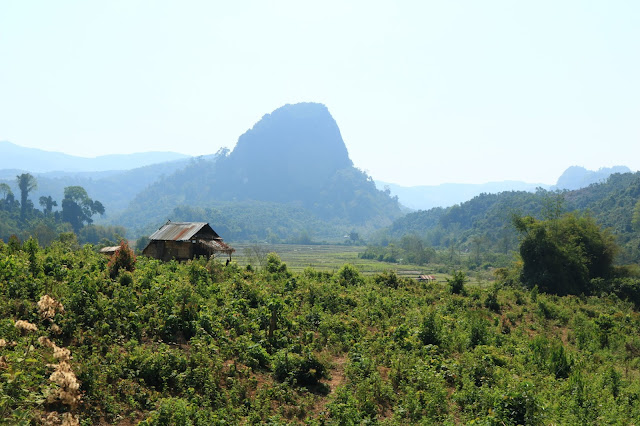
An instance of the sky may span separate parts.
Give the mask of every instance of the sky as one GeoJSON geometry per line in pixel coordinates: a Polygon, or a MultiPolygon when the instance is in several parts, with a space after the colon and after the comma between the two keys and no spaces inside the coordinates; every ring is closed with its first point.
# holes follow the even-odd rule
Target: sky
{"type": "Polygon", "coordinates": [[[376,179],[407,186],[516,180],[553,185],[567,167],[577,165],[592,169],[621,165],[640,170],[640,1],[576,1],[374,1],[370,0],[210,1],[117,0],[97,1],[1,0],[0,5],[0,138],[18,145],[84,156],[151,151],[173,151],[191,155],[213,154],[221,147],[233,148],[238,138],[264,115],[287,103],[318,102],[325,104],[337,122],[353,163],[376,179]]]}

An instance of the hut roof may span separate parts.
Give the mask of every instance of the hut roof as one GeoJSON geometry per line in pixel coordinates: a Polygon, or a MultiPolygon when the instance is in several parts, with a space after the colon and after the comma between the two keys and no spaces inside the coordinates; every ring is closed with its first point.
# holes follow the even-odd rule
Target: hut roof
{"type": "Polygon", "coordinates": [[[105,247],[100,249],[99,252],[105,254],[112,254],[114,253],[122,247],[119,245],[117,246],[113,246],[105,247]]]}
{"type": "Polygon", "coordinates": [[[230,255],[231,253],[235,252],[235,249],[229,246],[225,243],[220,240],[211,240],[209,241],[201,241],[201,245],[202,244],[207,247],[213,252],[221,252],[226,253],[230,255]]]}
{"type": "Polygon", "coordinates": [[[213,240],[221,240],[220,236],[212,229],[208,223],[202,222],[173,222],[169,221],[149,237],[150,240],[163,241],[188,241],[197,234],[201,234],[200,237],[206,237],[213,240]]]}

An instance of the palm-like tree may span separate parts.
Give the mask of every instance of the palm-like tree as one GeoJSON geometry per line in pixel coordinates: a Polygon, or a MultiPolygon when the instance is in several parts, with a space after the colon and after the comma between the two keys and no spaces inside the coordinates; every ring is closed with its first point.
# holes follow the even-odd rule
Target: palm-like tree
{"type": "Polygon", "coordinates": [[[29,192],[37,188],[37,182],[34,176],[29,173],[23,173],[23,174],[16,176],[17,181],[21,194],[21,219],[24,219],[26,215],[27,201],[29,192]]]}

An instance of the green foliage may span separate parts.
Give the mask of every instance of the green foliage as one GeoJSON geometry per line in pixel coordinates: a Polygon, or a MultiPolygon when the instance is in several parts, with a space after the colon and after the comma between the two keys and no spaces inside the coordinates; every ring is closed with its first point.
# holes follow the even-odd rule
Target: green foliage
{"type": "Polygon", "coordinates": [[[29,269],[32,277],[36,277],[40,273],[41,269],[37,255],[39,250],[38,242],[34,238],[29,238],[23,245],[23,250],[27,252],[28,256],[29,265],[29,269]]]}
{"type": "Polygon", "coordinates": [[[301,354],[282,350],[274,355],[273,364],[274,376],[276,380],[283,382],[285,381],[293,385],[302,386],[313,386],[318,384],[321,379],[326,377],[326,368],[310,351],[305,351],[301,354]]]}
{"type": "Polygon", "coordinates": [[[636,232],[640,231],[640,198],[636,203],[634,208],[633,211],[631,223],[633,227],[633,228],[636,232]]]}
{"type": "Polygon", "coordinates": [[[364,280],[359,271],[353,266],[349,264],[344,264],[336,273],[336,278],[338,283],[342,286],[348,287],[349,286],[357,286],[363,284],[364,280]]]}
{"type": "Polygon", "coordinates": [[[418,332],[418,337],[424,345],[440,345],[442,340],[442,336],[441,325],[437,319],[435,311],[430,311],[426,315],[418,332]]]}
{"type": "Polygon", "coordinates": [[[539,414],[540,410],[533,384],[525,381],[510,389],[498,398],[495,403],[495,419],[498,424],[509,425],[532,425],[541,423],[539,414]]]}
{"type": "Polygon", "coordinates": [[[577,216],[573,214],[567,214],[556,219],[541,221],[529,217],[515,218],[513,223],[519,231],[524,234],[520,248],[520,254],[523,260],[522,275],[523,282],[530,287],[537,285],[541,291],[557,294],[592,294],[591,281],[595,278],[609,278],[613,270],[613,261],[617,248],[612,237],[606,230],[602,230],[590,216],[577,216]]]}
{"type": "Polygon", "coordinates": [[[281,273],[286,273],[287,271],[286,265],[282,262],[277,254],[272,252],[267,255],[266,264],[266,269],[268,272],[276,274],[281,273]]]}
{"type": "Polygon", "coordinates": [[[450,278],[446,278],[446,280],[449,285],[449,289],[450,293],[455,294],[465,294],[465,283],[467,282],[467,278],[466,274],[462,271],[453,271],[450,278]]]}
{"type": "Polygon", "coordinates": [[[62,201],[62,220],[71,224],[77,234],[84,225],[84,223],[91,224],[93,215],[98,214],[103,215],[105,211],[104,207],[101,202],[92,200],[88,195],[85,189],[79,186],[69,186],[64,189],[64,198],[62,201]]]}
{"type": "Polygon", "coordinates": [[[178,263],[139,258],[133,271],[122,270],[111,280],[108,259],[90,247],[79,248],[74,241],[56,242],[45,248],[28,239],[19,249],[0,243],[0,417],[8,423],[42,423],[42,413],[69,411],[85,424],[115,423],[168,424],[363,424],[597,424],[612,419],[621,424],[633,424],[640,416],[640,339],[640,316],[632,303],[611,295],[612,283],[633,293],[635,283],[631,267],[624,276],[598,284],[604,296],[558,296],[472,281],[463,284],[468,295],[453,294],[441,283],[425,285],[399,276],[394,270],[368,276],[348,264],[335,273],[307,269],[300,274],[290,271],[275,253],[262,269],[251,270],[204,259],[178,263]],[[69,364],[80,382],[83,403],[71,408],[49,403],[43,395],[59,386],[49,380],[56,358],[41,336],[72,352],[69,364]],[[38,303],[46,293],[65,307],[51,318],[43,315],[38,303]],[[19,319],[31,322],[38,330],[29,332],[14,326],[19,319]]]}
{"type": "Polygon", "coordinates": [[[21,207],[21,214],[20,216],[23,221],[26,217],[27,211],[29,211],[28,198],[28,193],[37,188],[37,182],[34,176],[28,173],[23,173],[23,174],[16,176],[17,183],[20,190],[21,195],[21,199],[20,203],[21,207]]]}
{"type": "Polygon", "coordinates": [[[401,280],[396,273],[392,270],[388,270],[378,274],[373,278],[375,282],[379,285],[388,287],[396,289],[400,286],[401,280]]]}
{"type": "Polygon", "coordinates": [[[640,211],[640,172],[635,173],[612,174],[606,182],[591,185],[586,188],[572,191],[556,192],[539,189],[535,192],[513,191],[496,194],[482,194],[468,201],[445,209],[438,208],[410,213],[396,220],[388,229],[389,237],[398,239],[406,235],[416,235],[426,241],[428,245],[436,249],[452,248],[452,242],[457,242],[459,248],[470,253],[470,257],[477,265],[487,253],[507,255],[518,248],[518,234],[511,219],[512,215],[548,220],[560,219],[564,211],[578,213],[588,211],[599,225],[611,230],[611,234],[615,235],[621,248],[618,260],[627,263],[640,261],[640,235],[637,231],[640,211]]]}

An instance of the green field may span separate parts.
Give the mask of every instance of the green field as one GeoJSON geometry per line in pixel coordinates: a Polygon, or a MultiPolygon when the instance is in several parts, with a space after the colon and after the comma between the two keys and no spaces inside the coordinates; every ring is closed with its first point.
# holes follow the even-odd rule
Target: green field
{"type": "Polygon", "coordinates": [[[295,272],[300,272],[308,267],[321,271],[336,271],[346,263],[353,265],[363,274],[370,275],[388,270],[393,270],[400,276],[417,279],[419,275],[424,274],[435,275],[438,282],[444,282],[446,274],[436,272],[438,265],[416,265],[381,262],[376,260],[360,259],[358,253],[363,252],[366,247],[358,246],[334,245],[302,245],[280,244],[258,244],[238,243],[233,245],[236,251],[233,256],[233,260],[243,267],[252,262],[250,254],[251,248],[259,247],[263,253],[276,252],[282,261],[286,263],[289,269],[295,272]]]}

